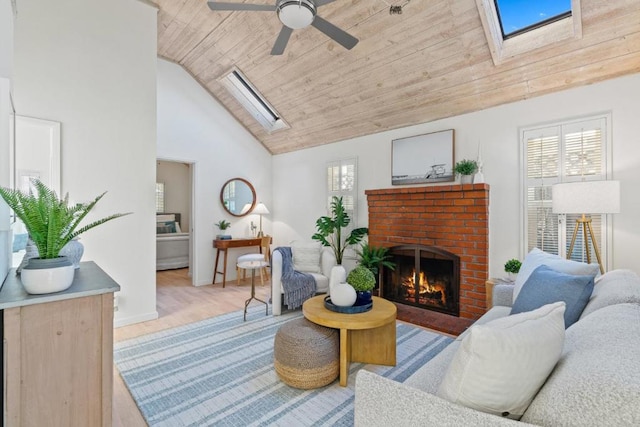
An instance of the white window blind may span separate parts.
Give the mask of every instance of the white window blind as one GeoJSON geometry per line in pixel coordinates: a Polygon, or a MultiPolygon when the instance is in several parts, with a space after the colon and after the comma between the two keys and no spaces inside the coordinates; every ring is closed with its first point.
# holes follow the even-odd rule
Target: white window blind
{"type": "Polygon", "coordinates": [[[331,204],[334,196],[342,197],[344,207],[351,219],[348,230],[354,229],[357,216],[357,158],[351,158],[342,160],[329,162],[327,164],[327,211],[330,212],[331,204]]]}
{"type": "Polygon", "coordinates": [[[164,191],[165,191],[164,187],[164,183],[156,183],[156,212],[159,213],[163,213],[165,209],[165,202],[164,191]]]}
{"type": "MultiPolygon", "coordinates": [[[[608,163],[608,131],[609,115],[562,123],[551,126],[522,129],[521,134],[524,157],[524,191],[526,195],[524,202],[525,248],[527,252],[535,246],[547,252],[565,256],[579,215],[560,215],[552,213],[551,186],[557,183],[607,179],[610,167],[608,163]]],[[[592,215],[592,224],[597,243],[605,260],[607,251],[607,240],[606,215],[592,215]]],[[[571,258],[575,260],[586,261],[583,235],[580,229],[571,258]]]]}

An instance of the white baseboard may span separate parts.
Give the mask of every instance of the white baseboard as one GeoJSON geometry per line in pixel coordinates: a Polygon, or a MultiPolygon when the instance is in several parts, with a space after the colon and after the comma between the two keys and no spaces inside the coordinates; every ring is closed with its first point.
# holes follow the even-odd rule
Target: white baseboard
{"type": "Polygon", "coordinates": [[[152,312],[143,314],[129,317],[117,318],[117,312],[114,320],[114,328],[122,327],[133,324],[158,319],[159,316],[157,310],[152,312]]]}

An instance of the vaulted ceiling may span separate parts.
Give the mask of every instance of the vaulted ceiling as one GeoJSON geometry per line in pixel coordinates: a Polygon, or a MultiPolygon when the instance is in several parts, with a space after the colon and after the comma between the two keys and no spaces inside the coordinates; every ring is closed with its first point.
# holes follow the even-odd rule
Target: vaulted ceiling
{"type": "MultiPolygon", "coordinates": [[[[640,0],[581,0],[582,35],[495,62],[479,11],[482,0],[338,0],[318,8],[317,14],[361,40],[352,50],[346,50],[312,26],[294,31],[282,56],[271,56],[270,52],[282,26],[274,12],[213,12],[205,0],[151,0],[159,7],[158,30],[158,55],[181,65],[220,102],[272,153],[278,154],[469,112],[640,71],[640,0]],[[233,98],[217,79],[233,67],[237,66],[290,125],[290,129],[269,133],[233,98]],[[389,4],[405,5],[402,14],[389,14],[389,4]]],[[[246,0],[249,4],[274,4],[276,0],[246,0]]],[[[245,0],[223,0],[241,3],[245,0]]]]}

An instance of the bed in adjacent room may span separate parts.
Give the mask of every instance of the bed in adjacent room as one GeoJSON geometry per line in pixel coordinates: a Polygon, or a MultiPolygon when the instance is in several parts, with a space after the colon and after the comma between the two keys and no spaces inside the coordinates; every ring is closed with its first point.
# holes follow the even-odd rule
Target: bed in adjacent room
{"type": "Polygon", "coordinates": [[[190,237],[188,232],[182,232],[180,227],[181,213],[164,213],[162,214],[157,214],[156,234],[156,270],[163,270],[189,267],[189,257],[190,237]]]}

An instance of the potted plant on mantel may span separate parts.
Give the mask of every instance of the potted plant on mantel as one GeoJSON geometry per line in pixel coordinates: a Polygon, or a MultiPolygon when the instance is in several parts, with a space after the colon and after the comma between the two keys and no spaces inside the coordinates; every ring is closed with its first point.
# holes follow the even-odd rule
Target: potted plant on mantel
{"type": "Polygon", "coordinates": [[[356,306],[365,305],[372,302],[372,290],[374,289],[376,282],[374,274],[367,268],[360,265],[352,270],[347,277],[347,283],[355,289],[357,296],[355,303],[356,306]]]}
{"type": "Polygon", "coordinates": [[[455,164],[454,168],[454,172],[458,175],[460,175],[461,183],[464,184],[472,184],[473,176],[478,169],[478,165],[475,160],[471,160],[463,159],[455,164]]]}
{"type": "Polygon", "coordinates": [[[359,243],[368,233],[368,228],[364,227],[353,229],[348,235],[344,235],[344,229],[349,225],[351,220],[344,206],[342,197],[334,196],[331,205],[331,216],[322,216],[316,222],[316,227],[317,231],[311,238],[320,241],[323,246],[329,247],[333,250],[337,264],[332,270],[330,280],[330,289],[336,284],[344,281],[346,277],[346,271],[342,265],[343,258],[345,249],[349,246],[359,243]]]}
{"type": "Polygon", "coordinates": [[[33,243],[38,248],[38,257],[29,259],[28,264],[21,270],[21,280],[26,292],[33,294],[41,294],[61,291],[67,289],[72,283],[75,269],[72,263],[67,257],[59,256],[60,251],[66,244],[85,232],[108,221],[128,214],[114,214],[79,228],[80,223],[97,203],[107,192],[101,194],[89,203],[79,203],[69,207],[68,194],[62,199],[58,198],[57,193],[35,178],[32,182],[35,192],[30,190],[28,194],[17,190],[0,187],[0,195],[24,224],[33,243]]]}

